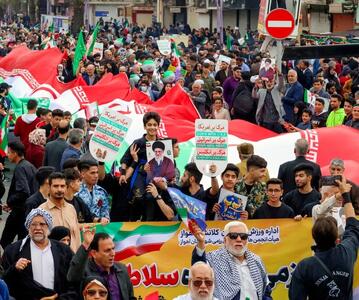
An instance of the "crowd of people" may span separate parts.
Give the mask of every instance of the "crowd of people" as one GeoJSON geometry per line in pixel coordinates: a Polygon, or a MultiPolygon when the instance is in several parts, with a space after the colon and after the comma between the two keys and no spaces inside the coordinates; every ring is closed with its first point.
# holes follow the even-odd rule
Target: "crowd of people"
{"type": "MultiPolygon", "coordinates": [[[[251,143],[238,144],[238,161],[229,163],[219,178],[213,175],[209,188],[202,185],[202,174],[193,162],[187,163],[182,174],[178,168],[168,174],[154,177],[149,183],[147,177],[157,167],[148,163],[146,155],[146,143],[159,141],[157,134],[161,119],[157,112],[147,112],[142,119],[146,133],[132,143],[121,159],[119,172],[106,172],[104,164],[96,160],[89,151],[89,141],[98,121],[98,117],[72,119],[70,111],[39,109],[37,99],[29,99],[26,112],[16,120],[14,130],[16,139],[8,143],[7,158],[15,167],[6,202],[2,207],[9,212],[0,242],[4,252],[2,262],[3,274],[0,286],[8,287],[11,296],[18,299],[135,299],[132,285],[125,265],[114,261],[115,249],[111,236],[96,232],[85,224],[131,221],[163,221],[180,220],[167,187],[177,187],[182,193],[207,203],[206,220],[220,220],[219,198],[222,189],[247,197],[247,203],[240,215],[240,220],[292,218],[299,222],[306,217],[314,217],[313,237],[316,243],[315,254],[332,271],[326,276],[326,269],[311,272],[316,261],[312,259],[303,261],[294,273],[289,295],[290,299],[321,299],[320,295],[328,294],[347,299],[351,296],[353,268],[359,243],[359,225],[354,213],[359,214],[359,187],[344,176],[345,166],[342,159],[333,157],[330,166],[330,177],[322,176],[320,166],[306,159],[309,147],[305,138],[295,141],[293,159],[281,165],[278,174],[268,174],[266,157],[257,156],[251,143]],[[337,237],[342,242],[336,247],[337,237]]],[[[2,28],[3,46],[1,53],[4,57],[15,45],[26,43],[30,49],[35,49],[51,36],[65,55],[62,63],[58,67],[58,79],[67,82],[81,75],[88,85],[94,85],[107,73],[127,72],[131,86],[136,87],[155,101],[178,83],[187,91],[202,118],[243,119],[279,133],[343,125],[359,129],[359,67],[357,58],[322,59],[280,62],[281,68],[272,65],[272,61],[259,53],[260,41],[255,33],[248,32],[243,42],[237,29],[226,28],[228,48],[223,50],[218,32],[211,32],[207,29],[192,30],[187,26],[172,26],[169,31],[158,28],[125,27],[115,22],[103,22],[97,39],[105,45],[104,55],[91,55],[82,60],[74,75],[72,61],[76,44],[72,37],[62,33],[49,33],[15,24],[2,28]],[[178,44],[179,57],[161,55],[155,40],[162,34],[183,33],[189,35],[188,45],[178,44]],[[309,106],[304,97],[308,89],[315,98],[315,104],[309,106]],[[172,66],[179,72],[167,70],[172,66]]],[[[259,257],[247,249],[248,227],[240,221],[227,223],[224,230],[224,246],[213,252],[205,253],[204,233],[196,226],[194,234],[198,242],[193,254],[189,282],[189,293],[177,299],[271,299],[265,265],[259,257]]],[[[12,86],[0,83],[0,112],[3,119],[12,108],[7,96],[12,86]]],[[[176,137],[171,137],[174,163],[181,152],[176,137]]],[[[4,158],[0,169],[6,168],[4,158]]]]}

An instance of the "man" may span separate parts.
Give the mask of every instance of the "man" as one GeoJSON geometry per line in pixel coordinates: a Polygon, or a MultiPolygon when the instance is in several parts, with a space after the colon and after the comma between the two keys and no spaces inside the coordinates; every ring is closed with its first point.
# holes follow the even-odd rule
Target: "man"
{"type": "Polygon", "coordinates": [[[90,86],[94,85],[99,81],[99,77],[98,76],[95,72],[95,66],[91,63],[86,66],[86,71],[82,76],[86,83],[90,86]]]}
{"type": "Polygon", "coordinates": [[[233,221],[226,224],[224,228],[224,246],[209,253],[205,253],[205,235],[197,225],[194,225],[194,235],[197,240],[197,245],[193,251],[192,256],[192,264],[198,261],[206,262],[213,268],[215,276],[216,288],[214,292],[214,296],[220,299],[261,299],[265,296],[271,295],[267,287],[268,279],[264,264],[261,259],[247,248],[248,238],[248,228],[243,222],[237,221],[233,221]]]}
{"type": "MultiPolygon", "coordinates": [[[[242,143],[238,145],[237,144],[237,149],[240,160],[240,162],[236,166],[239,168],[240,174],[239,178],[244,178],[247,173],[247,162],[248,158],[252,156],[254,153],[254,148],[253,144],[249,143],[242,143]]],[[[269,179],[269,173],[267,169],[266,170],[266,174],[263,182],[267,182],[269,179]]]]}
{"type": "Polygon", "coordinates": [[[306,139],[298,139],[295,144],[294,152],[296,157],[296,160],[289,161],[280,165],[277,178],[281,179],[283,181],[283,185],[284,191],[283,195],[285,195],[290,191],[296,188],[294,176],[294,169],[297,165],[301,163],[305,163],[309,164],[313,166],[313,174],[312,185],[315,189],[319,190],[319,182],[321,177],[321,173],[320,166],[310,161],[305,158],[309,150],[309,145],[306,139]]]}
{"type": "Polygon", "coordinates": [[[275,83],[276,80],[275,77],[267,78],[263,78],[264,83],[264,87],[258,89],[254,87],[253,94],[254,98],[258,99],[258,104],[255,117],[257,124],[270,130],[280,133],[283,131],[280,122],[284,121],[283,120],[283,109],[281,101],[281,93],[283,89],[284,83],[283,75],[281,73],[278,77],[278,84],[275,83]]]}
{"type": "Polygon", "coordinates": [[[9,90],[12,86],[6,83],[7,82],[4,82],[0,83],[0,125],[8,113],[9,114],[11,107],[11,100],[7,97],[9,93],[9,90]]]}
{"type": "Polygon", "coordinates": [[[38,169],[35,175],[36,180],[39,186],[39,188],[37,192],[36,192],[27,199],[25,203],[25,215],[27,216],[30,212],[32,209],[36,208],[46,201],[48,197],[49,193],[49,182],[48,180],[49,176],[56,170],[52,167],[47,166],[43,166],[38,169]]]}
{"type": "Polygon", "coordinates": [[[285,112],[284,120],[290,123],[292,123],[294,119],[293,111],[294,109],[294,104],[299,101],[303,101],[303,96],[304,90],[302,85],[298,82],[298,78],[297,73],[295,70],[290,70],[288,73],[288,83],[283,97],[282,98],[283,107],[285,112]]]}
{"type": "Polygon", "coordinates": [[[198,80],[197,80],[193,83],[192,88],[192,90],[189,94],[193,102],[202,118],[205,118],[205,109],[206,99],[206,95],[203,91],[202,93],[202,85],[200,81],[198,80]]]}
{"type": "Polygon", "coordinates": [[[325,110],[324,112],[325,102],[323,98],[316,98],[315,102],[314,113],[312,116],[311,122],[312,126],[314,129],[317,128],[326,127],[326,121],[328,117],[328,114],[325,110]]]}
{"type": "Polygon", "coordinates": [[[332,111],[330,113],[327,119],[326,123],[326,127],[333,127],[338,126],[343,124],[343,121],[345,117],[345,112],[343,108],[341,108],[341,104],[343,99],[341,95],[337,94],[332,94],[330,100],[330,106],[332,111]]]}
{"type": "Polygon", "coordinates": [[[281,202],[281,198],[283,194],[283,183],[280,179],[272,178],[267,181],[266,185],[266,189],[268,201],[264,203],[258,208],[254,214],[253,219],[266,219],[287,218],[294,218],[294,212],[291,207],[281,202]]]}
{"type": "Polygon", "coordinates": [[[184,172],[180,180],[180,190],[185,194],[197,199],[202,200],[205,196],[205,192],[201,182],[203,174],[199,171],[195,163],[188,163],[185,167],[184,172]]]}
{"type": "Polygon", "coordinates": [[[175,169],[173,161],[164,155],[165,148],[165,144],[163,142],[159,141],[155,141],[152,145],[152,149],[155,155],[155,157],[148,162],[149,168],[147,179],[148,182],[156,178],[160,177],[165,178],[167,182],[171,182],[175,175],[175,173],[174,175],[175,169]]]}
{"type": "Polygon", "coordinates": [[[323,81],[319,79],[315,79],[313,82],[313,86],[310,90],[311,94],[312,92],[316,98],[321,98],[330,99],[330,97],[329,93],[326,92],[324,88],[324,83],[323,81]]]}
{"type": "Polygon", "coordinates": [[[64,152],[68,145],[66,141],[70,127],[69,121],[65,120],[61,120],[59,124],[58,129],[59,136],[57,139],[46,144],[45,148],[44,165],[45,166],[50,166],[54,167],[57,172],[61,171],[61,164],[60,166],[62,156],[64,152]]]}
{"type": "Polygon", "coordinates": [[[237,183],[235,187],[235,191],[236,193],[247,197],[247,207],[250,218],[255,213],[256,209],[260,207],[267,199],[265,188],[265,184],[263,182],[266,172],[267,163],[265,159],[257,155],[252,155],[247,161],[247,168],[248,172],[246,176],[237,183]]]}
{"type": "Polygon", "coordinates": [[[216,73],[215,78],[216,81],[220,82],[220,84],[222,87],[225,80],[226,80],[229,75],[229,64],[227,62],[223,61],[221,61],[220,66],[220,70],[216,73]]]}
{"type": "Polygon", "coordinates": [[[241,78],[241,71],[240,67],[237,66],[233,68],[233,76],[229,77],[224,81],[223,86],[223,95],[224,99],[228,105],[228,107],[232,107],[233,101],[232,97],[233,93],[237,88],[240,80],[241,78]]]}
{"type": "Polygon", "coordinates": [[[30,99],[27,104],[27,108],[28,112],[27,114],[24,114],[16,120],[14,131],[14,134],[19,137],[21,142],[22,142],[25,147],[25,151],[27,149],[29,142],[29,134],[35,129],[37,125],[40,121],[36,114],[37,106],[38,104],[36,100],[32,99],[30,99]]]}
{"type": "Polygon", "coordinates": [[[79,170],[81,174],[82,180],[79,192],[78,191],[77,195],[88,207],[93,215],[98,219],[105,218],[107,219],[107,223],[109,222],[110,216],[109,197],[107,191],[103,188],[98,185],[99,173],[99,167],[97,161],[91,160],[87,160],[85,161],[81,161],[78,165],[79,170]]]}
{"type": "Polygon", "coordinates": [[[299,63],[299,71],[302,72],[303,75],[299,78],[301,85],[302,83],[303,88],[308,90],[311,89],[311,88],[313,84],[313,72],[310,70],[309,65],[309,61],[305,60],[301,60],[299,63]]]}
{"type": "Polygon", "coordinates": [[[63,173],[55,172],[49,176],[49,197],[46,202],[40,205],[39,207],[47,211],[51,214],[53,220],[54,226],[63,226],[67,227],[70,231],[71,237],[71,248],[75,253],[80,245],[80,231],[75,208],[70,204],[66,202],[64,197],[66,189],[66,179],[63,173]]]}
{"type": "Polygon", "coordinates": [[[62,171],[63,165],[66,160],[70,158],[74,158],[79,159],[81,155],[82,154],[81,149],[83,143],[83,139],[84,135],[83,130],[78,128],[74,128],[69,131],[68,142],[69,143],[67,147],[63,152],[60,163],[60,167],[62,171]]]}
{"type": "Polygon", "coordinates": [[[58,241],[48,239],[48,236],[53,227],[52,217],[49,213],[41,209],[37,208],[32,210],[29,214],[26,219],[25,225],[28,231],[28,236],[24,239],[16,242],[6,247],[2,260],[2,266],[5,272],[3,277],[9,288],[11,296],[17,299],[27,299],[31,300],[44,299],[56,299],[58,295],[62,299],[77,299],[76,294],[73,288],[67,280],[66,276],[68,271],[73,254],[68,246],[58,241]]]}
{"type": "Polygon", "coordinates": [[[174,298],[174,300],[194,300],[201,299],[210,300],[214,300],[218,299],[213,296],[214,290],[214,273],[212,268],[207,264],[203,262],[199,261],[191,266],[189,271],[188,282],[189,293],[174,298]]]}
{"type": "Polygon", "coordinates": [[[52,116],[51,121],[47,124],[41,127],[41,128],[46,130],[47,143],[48,142],[54,140],[56,137],[57,130],[59,123],[63,118],[63,111],[59,109],[54,109],[52,112],[52,116]]]}
{"type": "Polygon", "coordinates": [[[311,300],[318,299],[353,299],[353,276],[355,263],[359,246],[359,222],[355,217],[355,212],[349,197],[350,187],[344,179],[341,181],[337,181],[344,205],[344,214],[346,218],[346,227],[341,242],[338,244],[338,231],[336,221],[331,217],[321,217],[315,223],[312,230],[312,235],[316,245],[314,248],[314,256],[306,258],[299,263],[293,273],[289,289],[289,300],[302,300],[307,299],[311,300]]]}
{"type": "Polygon", "coordinates": [[[312,187],[311,183],[314,169],[312,165],[305,163],[301,163],[296,166],[293,171],[297,188],[293,190],[286,194],[283,198],[283,202],[292,208],[296,216],[301,215],[304,217],[306,215],[311,217],[311,209],[314,205],[318,203],[321,197],[320,193],[312,187]],[[310,208],[309,209],[310,210],[304,211],[304,207],[310,208]],[[313,204],[311,207],[307,206],[313,204]]]}
{"type": "Polygon", "coordinates": [[[358,103],[353,106],[352,115],[352,119],[346,122],[345,125],[354,128],[359,129],[359,103],[358,103]]]}
{"type": "Polygon", "coordinates": [[[109,289],[110,299],[135,300],[132,284],[125,265],[121,263],[114,262],[115,256],[115,245],[111,237],[106,233],[96,233],[85,228],[83,236],[83,242],[73,258],[67,275],[68,280],[75,283],[79,286],[82,280],[88,276],[100,276],[107,282],[109,289]]]}
{"type": "MultiPolygon", "coordinates": [[[[336,175],[344,176],[345,168],[344,161],[340,159],[336,158],[336,159],[331,160],[329,168],[330,175],[333,176],[338,176],[336,175]]],[[[355,211],[358,216],[359,214],[359,187],[353,182],[347,179],[347,183],[349,183],[352,187],[350,191],[350,195],[353,205],[355,211]]]]}
{"type": "Polygon", "coordinates": [[[75,209],[77,214],[77,218],[79,223],[90,223],[99,221],[90,211],[88,207],[81,198],[77,197],[75,194],[79,192],[81,183],[81,175],[79,171],[72,168],[70,168],[63,171],[66,179],[66,184],[67,186],[65,194],[65,201],[73,205],[75,209]]]}
{"type": "Polygon", "coordinates": [[[30,195],[34,194],[38,187],[36,180],[35,181],[36,168],[24,158],[25,146],[19,141],[13,141],[8,144],[8,160],[16,165],[10,186],[7,201],[7,205],[11,210],[6,222],[1,239],[0,243],[3,249],[13,241],[17,234],[19,240],[20,239],[26,236],[27,232],[24,226],[25,216],[25,201],[30,195]]]}

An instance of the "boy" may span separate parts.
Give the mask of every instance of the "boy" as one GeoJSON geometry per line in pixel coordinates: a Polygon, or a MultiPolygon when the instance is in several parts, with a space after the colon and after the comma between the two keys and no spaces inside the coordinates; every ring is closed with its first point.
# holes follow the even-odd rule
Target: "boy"
{"type": "Polygon", "coordinates": [[[146,180],[147,174],[144,167],[147,162],[146,147],[146,143],[149,141],[154,141],[158,140],[157,133],[161,119],[158,113],[154,112],[147,112],[143,118],[143,123],[146,133],[140,138],[134,141],[132,145],[127,150],[120,161],[121,165],[121,171],[120,184],[130,184],[129,189],[130,189],[128,194],[130,203],[132,204],[132,210],[130,218],[131,221],[140,220],[144,213],[142,208],[144,208],[143,197],[146,191],[146,180]],[[132,181],[129,181],[130,177],[132,181]]]}

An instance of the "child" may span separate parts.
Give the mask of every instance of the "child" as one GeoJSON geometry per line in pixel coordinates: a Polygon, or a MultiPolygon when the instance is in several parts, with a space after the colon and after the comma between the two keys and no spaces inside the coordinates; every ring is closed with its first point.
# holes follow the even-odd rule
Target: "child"
{"type": "Polygon", "coordinates": [[[312,117],[312,112],[310,109],[306,108],[305,108],[302,113],[302,122],[299,123],[296,127],[291,124],[290,124],[288,129],[286,129],[290,132],[294,132],[303,130],[312,129],[311,119],[312,117]]]}
{"type": "Polygon", "coordinates": [[[126,151],[121,160],[121,171],[120,184],[129,183],[129,200],[132,206],[132,210],[130,218],[130,221],[135,221],[140,220],[144,213],[143,209],[144,209],[143,197],[146,192],[146,180],[147,174],[144,168],[147,162],[146,145],[147,141],[154,141],[158,140],[157,133],[161,119],[158,113],[154,112],[148,112],[144,115],[143,120],[144,128],[147,132],[142,137],[134,141],[132,145],[126,151]]]}

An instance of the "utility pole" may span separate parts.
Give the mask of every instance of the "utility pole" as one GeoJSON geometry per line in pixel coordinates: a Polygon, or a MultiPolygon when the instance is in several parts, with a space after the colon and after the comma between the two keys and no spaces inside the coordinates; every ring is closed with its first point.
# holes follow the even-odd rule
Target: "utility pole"
{"type": "Polygon", "coordinates": [[[217,27],[219,32],[219,36],[220,42],[219,40],[219,45],[223,46],[223,26],[224,28],[223,21],[223,0],[216,0],[216,4],[217,8],[216,13],[217,11],[217,27]]]}

